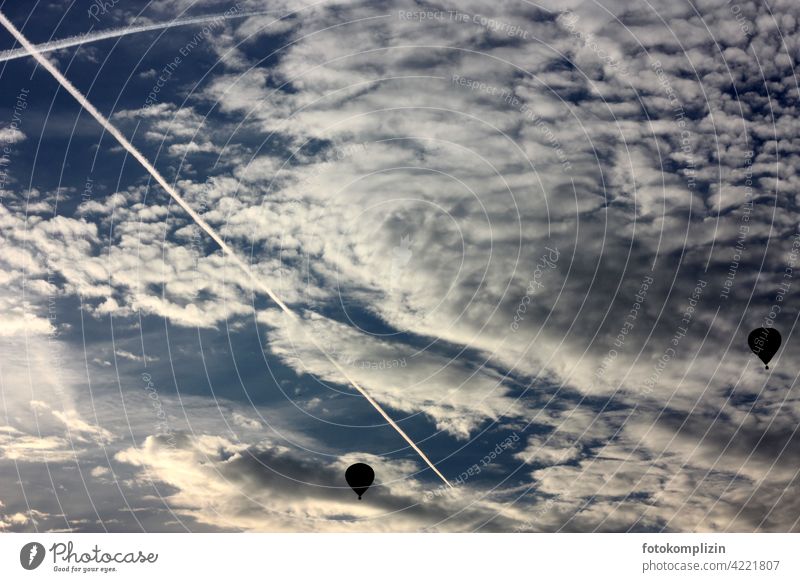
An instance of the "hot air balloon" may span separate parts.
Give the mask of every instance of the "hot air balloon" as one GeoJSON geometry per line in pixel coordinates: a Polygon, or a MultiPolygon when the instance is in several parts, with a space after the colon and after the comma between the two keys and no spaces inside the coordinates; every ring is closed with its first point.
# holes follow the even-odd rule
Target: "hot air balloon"
{"type": "Polygon", "coordinates": [[[752,330],[748,337],[748,343],[750,348],[764,363],[766,369],[769,369],[768,364],[779,348],[781,344],[781,334],[775,328],[766,328],[762,327],[752,330]]]}
{"type": "Polygon", "coordinates": [[[347,468],[345,474],[345,478],[348,484],[358,496],[359,501],[373,482],[374,478],[374,471],[369,465],[362,463],[356,463],[347,468]]]}

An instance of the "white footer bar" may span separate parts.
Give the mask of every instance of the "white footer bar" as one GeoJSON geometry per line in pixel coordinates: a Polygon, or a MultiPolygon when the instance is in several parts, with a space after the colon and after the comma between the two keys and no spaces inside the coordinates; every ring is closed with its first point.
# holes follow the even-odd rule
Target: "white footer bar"
{"type": "Polygon", "coordinates": [[[325,582],[381,582],[446,579],[459,581],[515,579],[535,581],[542,580],[717,580],[800,581],[800,534],[38,534],[0,534],[0,571],[6,580],[82,579],[128,581],[180,579],[221,580],[321,580],[325,582]]]}

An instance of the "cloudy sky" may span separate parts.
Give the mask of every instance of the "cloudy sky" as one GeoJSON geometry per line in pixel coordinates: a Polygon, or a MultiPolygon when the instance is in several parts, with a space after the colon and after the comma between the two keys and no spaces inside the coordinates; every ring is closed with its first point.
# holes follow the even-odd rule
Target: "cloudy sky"
{"type": "MultiPolygon", "coordinates": [[[[98,2],[4,0],[0,9],[35,44],[87,35],[47,56],[150,161],[256,274],[260,287],[207,236],[128,152],[30,57],[0,53],[0,531],[800,531],[800,456],[797,331],[800,252],[798,83],[792,66],[800,53],[800,6],[793,0],[627,0],[479,1],[173,0],[98,2]],[[379,402],[455,487],[449,490],[409,445],[346,380],[337,366],[379,402]],[[747,349],[747,334],[762,325],[779,329],[784,343],[768,369],[747,349]],[[343,471],[355,461],[372,465],[377,480],[360,502],[346,484],[343,471]],[[262,290],[266,285],[300,317],[292,321],[262,290]]],[[[11,35],[1,30],[0,51],[19,49],[11,35]]]]}

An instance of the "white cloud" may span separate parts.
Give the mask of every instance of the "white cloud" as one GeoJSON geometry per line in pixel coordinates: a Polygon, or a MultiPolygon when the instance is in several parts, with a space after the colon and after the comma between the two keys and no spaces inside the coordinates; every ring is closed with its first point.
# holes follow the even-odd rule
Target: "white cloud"
{"type": "Polygon", "coordinates": [[[19,130],[15,128],[9,127],[0,128],[0,143],[7,144],[12,144],[24,141],[26,137],[24,133],[19,130]]]}
{"type": "MultiPolygon", "coordinates": [[[[448,525],[448,529],[469,529],[492,517],[503,509],[500,503],[480,496],[464,487],[447,495],[430,496],[419,482],[408,476],[417,470],[413,462],[392,460],[357,452],[328,463],[305,456],[267,441],[247,446],[209,435],[198,435],[194,440],[182,435],[177,447],[167,447],[163,439],[149,436],[141,448],[124,450],[116,455],[116,460],[142,468],[142,475],[153,475],[176,490],[167,499],[179,514],[192,517],[200,522],[224,528],[251,531],[417,531],[425,528],[435,528],[458,508],[462,510],[459,518],[448,525]],[[344,481],[344,470],[355,461],[370,463],[379,477],[360,503],[344,481]]],[[[509,528],[523,514],[518,509],[506,510],[509,515],[500,519],[501,527],[509,528]]]]}
{"type": "MultiPolygon", "coordinates": [[[[790,463],[777,463],[799,420],[789,365],[800,354],[788,337],[772,376],[755,367],[742,338],[768,314],[788,263],[797,221],[796,87],[787,48],[796,45],[795,4],[779,2],[782,38],[765,6],[742,2],[743,25],[722,1],[690,5],[661,0],[646,9],[630,2],[544,2],[546,9],[575,11],[580,38],[530,6],[446,1],[442,7],[519,25],[537,40],[505,38],[485,26],[446,20],[421,22],[399,18],[399,10],[418,10],[416,3],[401,0],[378,12],[366,2],[321,6],[275,28],[295,40],[273,62],[247,62],[262,37],[259,18],[240,23],[212,42],[217,55],[233,49],[224,69],[211,75],[185,107],[164,103],[143,111],[117,111],[115,122],[140,126],[146,144],[170,157],[221,153],[218,174],[201,183],[191,168],[175,182],[196,209],[252,261],[255,272],[303,312],[314,334],[379,401],[404,415],[422,415],[452,438],[472,438],[485,422],[525,423],[545,431],[529,438],[515,460],[530,463],[535,494],[553,500],[530,529],[660,527],[683,529],[791,528],[796,511],[778,492],[794,483],[790,463]],[[745,216],[748,185],[759,203],[747,217],[747,236],[730,298],[720,296],[745,216]],[[690,326],[660,369],[699,278],[708,282],[690,326]],[[624,326],[642,280],[652,274],[653,282],[630,328],[624,326]],[[536,279],[536,265],[547,247],[558,249],[558,262],[536,279]],[[483,83],[492,90],[474,90],[453,82],[453,74],[483,83]],[[627,74],[603,59],[603,53],[626,63],[627,74]],[[223,115],[201,115],[207,104],[223,115]],[[788,519],[768,509],[775,501],[788,519]]],[[[31,200],[36,215],[26,222],[19,199],[0,209],[4,250],[0,279],[12,292],[0,298],[4,338],[40,337],[57,330],[46,316],[48,295],[83,296],[88,314],[124,318],[139,312],[168,319],[173,325],[213,329],[254,319],[268,328],[264,348],[296,372],[342,382],[324,358],[272,309],[254,308],[251,281],[217,253],[159,193],[132,186],[81,206],[75,217],[49,216],[46,202],[31,200]],[[35,294],[20,302],[22,279],[35,294]]],[[[206,436],[175,451],[151,436],[141,452],[130,447],[120,457],[177,488],[173,501],[202,523],[238,528],[312,528],[301,516],[328,521],[351,506],[318,492],[262,522],[252,511],[270,501],[228,471],[251,451],[279,462],[306,463],[334,475],[339,465],[296,458],[291,452],[206,436]]],[[[9,454],[63,450],[62,431],[40,436],[10,420],[9,427],[26,435],[9,454]]],[[[51,416],[96,445],[111,439],[86,417],[51,416]]],[[[230,420],[245,434],[262,423],[239,411],[230,420]]],[[[306,408],[333,410],[336,403],[309,396],[306,408]]],[[[787,300],[778,321],[786,329],[797,309],[787,300]]],[[[391,527],[414,530],[424,522],[412,515],[391,527]]],[[[189,6],[159,1],[152,8],[165,13],[189,6]]],[[[355,512],[343,529],[372,516],[355,512]]]]}

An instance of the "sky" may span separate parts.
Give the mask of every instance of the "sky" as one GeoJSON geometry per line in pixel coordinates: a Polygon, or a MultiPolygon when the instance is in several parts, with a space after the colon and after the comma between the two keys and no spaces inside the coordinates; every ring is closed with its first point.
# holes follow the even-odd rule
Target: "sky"
{"type": "Polygon", "coordinates": [[[532,532],[784,532],[800,530],[800,455],[797,334],[800,251],[798,86],[793,67],[800,50],[800,6],[793,0],[651,0],[459,2],[283,0],[3,1],[0,10],[35,44],[79,38],[45,55],[118,128],[249,267],[260,285],[230,259],[133,157],[30,57],[5,52],[20,48],[5,29],[0,37],[0,531],[532,532]],[[779,329],[783,343],[767,369],[748,349],[747,334],[761,326],[779,329]],[[453,485],[450,489],[344,377],[341,369],[379,403],[453,485]],[[360,502],[343,478],[347,467],[359,461],[374,467],[375,482],[360,502]],[[262,290],[268,287],[299,316],[292,320],[262,290]]]}

